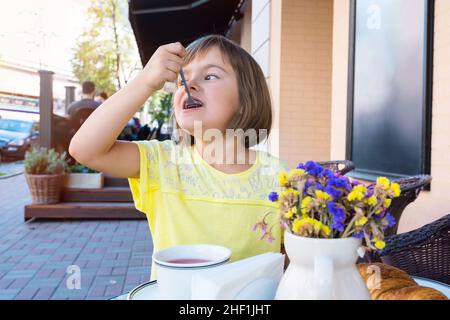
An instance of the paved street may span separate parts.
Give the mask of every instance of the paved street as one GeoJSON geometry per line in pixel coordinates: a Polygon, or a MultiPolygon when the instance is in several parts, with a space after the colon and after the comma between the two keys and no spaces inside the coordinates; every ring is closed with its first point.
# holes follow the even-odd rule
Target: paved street
{"type": "Polygon", "coordinates": [[[127,292],[139,284],[149,280],[152,249],[152,242],[146,220],[136,221],[34,221],[25,223],[23,217],[23,206],[32,202],[24,176],[21,174],[0,180],[0,299],[108,299],[127,292]],[[68,289],[75,286],[78,269],[80,273],[80,288],[68,289]]]}

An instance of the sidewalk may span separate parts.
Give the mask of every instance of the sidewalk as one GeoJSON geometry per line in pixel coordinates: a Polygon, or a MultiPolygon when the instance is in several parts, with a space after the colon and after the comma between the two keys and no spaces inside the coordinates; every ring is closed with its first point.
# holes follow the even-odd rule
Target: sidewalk
{"type": "Polygon", "coordinates": [[[17,161],[13,162],[4,162],[0,163],[0,179],[5,179],[10,177],[16,175],[23,173],[24,169],[23,161],[17,161]]]}
{"type": "Polygon", "coordinates": [[[31,203],[31,199],[24,176],[22,174],[0,180],[0,299],[108,299],[126,293],[136,286],[149,280],[153,246],[148,226],[146,221],[32,221],[25,223],[23,219],[23,209],[25,204],[31,203]],[[81,288],[69,290],[66,283],[74,277],[71,270],[78,269],[70,266],[78,266],[81,274],[81,288]]]}

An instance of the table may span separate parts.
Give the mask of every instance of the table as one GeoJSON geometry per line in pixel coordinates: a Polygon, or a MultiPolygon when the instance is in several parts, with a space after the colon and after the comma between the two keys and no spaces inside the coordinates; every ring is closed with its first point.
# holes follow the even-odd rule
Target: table
{"type": "MultiPolygon", "coordinates": [[[[445,284],[434,280],[420,277],[413,276],[412,278],[421,286],[433,288],[441,292],[447,296],[450,300],[450,285],[445,284]]],[[[125,293],[125,294],[115,297],[109,300],[127,300],[128,293],[125,293]]]]}

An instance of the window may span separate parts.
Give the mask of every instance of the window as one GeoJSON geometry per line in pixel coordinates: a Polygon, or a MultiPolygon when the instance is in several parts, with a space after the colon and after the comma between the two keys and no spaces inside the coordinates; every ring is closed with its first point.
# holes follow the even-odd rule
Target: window
{"type": "Polygon", "coordinates": [[[352,176],[369,180],[381,175],[391,178],[420,174],[430,174],[431,146],[432,68],[432,43],[434,8],[434,0],[351,0],[349,75],[348,105],[347,158],[355,163],[356,169],[352,176]]]}

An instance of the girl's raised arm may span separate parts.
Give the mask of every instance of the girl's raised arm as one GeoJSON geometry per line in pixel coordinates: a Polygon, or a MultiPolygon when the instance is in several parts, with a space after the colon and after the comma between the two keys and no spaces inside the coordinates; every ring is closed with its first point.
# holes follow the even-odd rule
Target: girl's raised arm
{"type": "Polygon", "coordinates": [[[139,75],[95,109],[89,117],[83,124],[72,139],[69,148],[70,155],[80,163],[93,169],[119,177],[139,177],[140,166],[138,146],[134,143],[116,140],[127,123],[152,94],[163,87],[165,81],[175,81],[182,64],[186,49],[178,42],[159,47],[139,75]]]}

